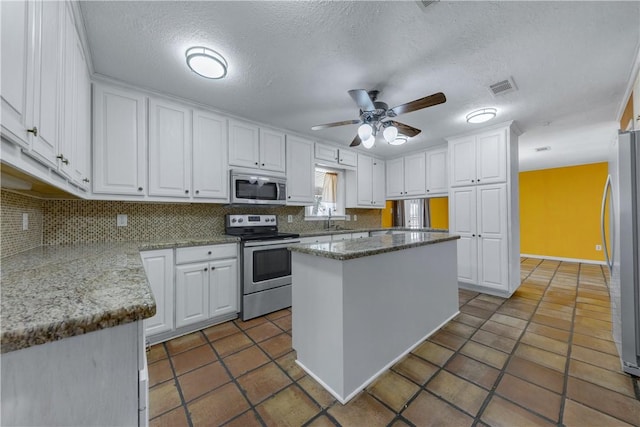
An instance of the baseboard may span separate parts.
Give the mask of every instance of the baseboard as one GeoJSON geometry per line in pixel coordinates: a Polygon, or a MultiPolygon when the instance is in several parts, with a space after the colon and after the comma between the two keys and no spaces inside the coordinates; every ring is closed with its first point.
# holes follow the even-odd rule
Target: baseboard
{"type": "Polygon", "coordinates": [[[528,258],[543,259],[558,261],[572,262],[577,263],[593,264],[600,265],[606,265],[605,261],[590,260],[573,258],[559,257],[548,256],[540,255],[524,254],[520,254],[520,257],[528,258]]]}

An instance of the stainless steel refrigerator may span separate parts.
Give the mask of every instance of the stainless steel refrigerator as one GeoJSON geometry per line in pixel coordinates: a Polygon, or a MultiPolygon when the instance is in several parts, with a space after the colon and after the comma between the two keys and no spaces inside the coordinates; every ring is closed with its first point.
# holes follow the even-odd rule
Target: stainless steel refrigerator
{"type": "Polygon", "coordinates": [[[640,377],[640,130],[620,133],[611,151],[609,159],[609,174],[604,192],[601,216],[603,240],[606,260],[610,271],[610,290],[613,327],[613,334],[621,359],[623,371],[640,377]],[[605,223],[607,207],[609,212],[609,224],[605,223]]]}

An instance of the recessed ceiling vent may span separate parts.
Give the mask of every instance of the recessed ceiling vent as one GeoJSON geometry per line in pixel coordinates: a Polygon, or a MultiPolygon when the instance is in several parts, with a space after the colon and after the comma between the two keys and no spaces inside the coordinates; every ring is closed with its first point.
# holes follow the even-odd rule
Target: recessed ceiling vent
{"type": "Polygon", "coordinates": [[[512,77],[507,78],[509,79],[492,84],[489,88],[491,92],[494,96],[502,95],[516,91],[517,89],[512,77]]]}
{"type": "Polygon", "coordinates": [[[430,0],[432,1],[426,0],[417,0],[418,5],[423,9],[425,9],[430,5],[434,3],[436,3],[440,0],[430,0]]]}
{"type": "Polygon", "coordinates": [[[535,150],[536,152],[540,152],[552,150],[550,146],[543,146],[541,147],[536,147],[535,150]]]}

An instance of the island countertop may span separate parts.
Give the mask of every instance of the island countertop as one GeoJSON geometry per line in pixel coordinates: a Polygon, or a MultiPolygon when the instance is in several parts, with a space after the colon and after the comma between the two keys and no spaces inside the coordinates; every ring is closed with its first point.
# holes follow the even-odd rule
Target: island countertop
{"type": "Polygon", "coordinates": [[[416,247],[447,241],[459,239],[460,236],[442,232],[407,231],[401,234],[389,234],[358,239],[304,244],[298,244],[290,246],[289,250],[296,252],[339,260],[348,260],[416,247]]]}
{"type": "Polygon", "coordinates": [[[5,353],[151,317],[156,313],[155,301],[147,279],[139,252],[146,250],[225,243],[236,243],[238,239],[226,236],[208,239],[188,239],[177,241],[149,242],[96,243],[42,246],[2,259],[0,272],[1,284],[1,323],[0,352],[5,353]]]}

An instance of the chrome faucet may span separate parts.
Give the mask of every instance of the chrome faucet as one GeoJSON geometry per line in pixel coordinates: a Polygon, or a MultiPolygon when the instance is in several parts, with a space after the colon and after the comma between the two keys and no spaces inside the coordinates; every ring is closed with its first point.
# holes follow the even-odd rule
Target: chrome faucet
{"type": "Polygon", "coordinates": [[[328,210],[328,218],[326,222],[326,229],[329,230],[332,228],[332,210],[330,207],[328,210]]]}

